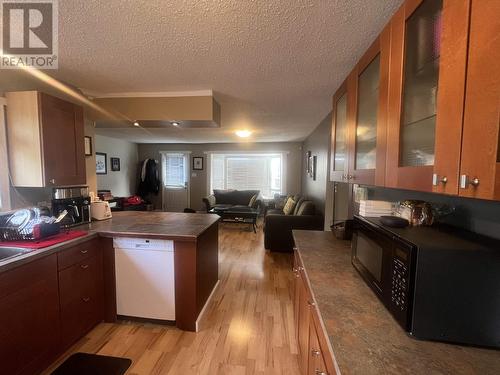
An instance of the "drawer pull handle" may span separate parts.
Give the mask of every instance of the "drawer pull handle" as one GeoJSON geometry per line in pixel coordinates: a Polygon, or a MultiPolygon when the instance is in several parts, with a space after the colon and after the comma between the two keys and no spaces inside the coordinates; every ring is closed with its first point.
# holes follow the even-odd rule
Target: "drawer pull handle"
{"type": "Polygon", "coordinates": [[[312,355],[316,357],[320,356],[321,352],[319,350],[313,349],[312,348],[311,353],[312,355]]]}
{"type": "Polygon", "coordinates": [[[81,254],[85,254],[88,253],[88,250],[80,250],[81,254]]]}
{"type": "Polygon", "coordinates": [[[327,375],[329,374],[320,370],[316,369],[315,371],[315,375],[327,375]]]}
{"type": "Polygon", "coordinates": [[[83,300],[82,301],[86,303],[87,303],[92,299],[89,297],[85,297],[81,299],[83,300]]]}
{"type": "Polygon", "coordinates": [[[90,266],[88,264],[84,264],[82,265],[81,266],[82,269],[86,269],[90,266]]]}
{"type": "Polygon", "coordinates": [[[309,307],[311,307],[315,306],[315,302],[313,301],[308,301],[307,303],[309,307]]]}

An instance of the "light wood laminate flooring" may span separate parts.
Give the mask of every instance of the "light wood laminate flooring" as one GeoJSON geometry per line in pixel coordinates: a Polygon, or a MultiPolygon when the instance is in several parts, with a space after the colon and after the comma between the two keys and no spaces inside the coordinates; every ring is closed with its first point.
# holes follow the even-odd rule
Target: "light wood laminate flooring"
{"type": "Polygon", "coordinates": [[[131,358],[133,362],[126,374],[232,374],[284,374],[288,375],[299,374],[297,356],[297,345],[294,332],[292,258],[291,254],[271,253],[263,249],[263,234],[261,228],[255,235],[249,227],[236,224],[221,224],[219,236],[219,285],[205,313],[201,330],[197,333],[181,331],[174,327],[135,322],[103,323],[96,327],[47,370],[48,374],[73,352],[84,352],[131,358]]]}

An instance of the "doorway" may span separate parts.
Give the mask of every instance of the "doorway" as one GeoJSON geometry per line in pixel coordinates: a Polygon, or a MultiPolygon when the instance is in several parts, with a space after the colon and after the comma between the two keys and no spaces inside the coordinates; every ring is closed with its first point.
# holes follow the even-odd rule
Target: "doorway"
{"type": "Polygon", "coordinates": [[[182,212],[185,208],[190,207],[190,183],[189,166],[190,152],[162,152],[162,207],[163,211],[174,212],[182,212]]]}

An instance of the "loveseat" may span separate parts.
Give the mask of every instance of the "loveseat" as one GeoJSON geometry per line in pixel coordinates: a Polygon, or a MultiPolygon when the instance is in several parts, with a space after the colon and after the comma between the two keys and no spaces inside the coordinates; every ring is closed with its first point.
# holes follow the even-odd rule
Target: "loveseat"
{"type": "Polygon", "coordinates": [[[312,230],[323,230],[324,223],[324,219],[322,215],[316,213],[315,206],[313,202],[300,196],[287,197],[294,202],[292,210],[285,212],[283,208],[270,208],[266,210],[264,221],[264,244],[266,249],[278,252],[289,252],[293,250],[294,244],[292,233],[293,229],[312,230]]]}
{"type": "Polygon", "coordinates": [[[259,199],[260,190],[218,190],[214,189],[213,194],[202,199],[208,213],[212,209],[225,209],[237,207],[241,208],[246,207],[257,209],[261,206],[261,202],[259,199]]]}

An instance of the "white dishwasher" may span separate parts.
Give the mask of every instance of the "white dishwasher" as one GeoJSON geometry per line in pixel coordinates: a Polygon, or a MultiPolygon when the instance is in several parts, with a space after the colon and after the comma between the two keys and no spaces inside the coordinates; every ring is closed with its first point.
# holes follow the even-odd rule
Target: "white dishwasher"
{"type": "Polygon", "coordinates": [[[114,239],[116,280],[117,314],[125,316],[175,321],[175,291],[174,268],[174,241],[119,237],[114,239]]]}

